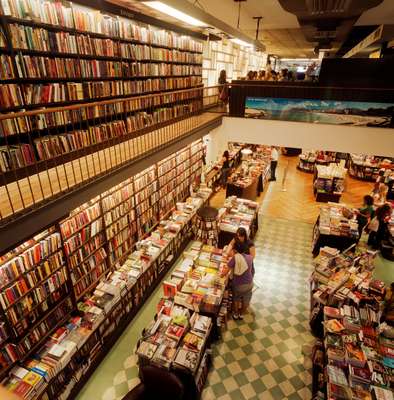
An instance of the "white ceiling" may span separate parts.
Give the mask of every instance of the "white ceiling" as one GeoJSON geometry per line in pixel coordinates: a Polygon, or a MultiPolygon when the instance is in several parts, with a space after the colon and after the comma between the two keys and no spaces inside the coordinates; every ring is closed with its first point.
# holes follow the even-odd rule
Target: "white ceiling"
{"type": "MultiPolygon", "coordinates": [[[[278,0],[248,0],[241,3],[240,26],[240,30],[251,37],[255,39],[256,25],[256,20],[253,19],[254,16],[263,16],[259,38],[266,46],[268,53],[277,55],[281,57],[314,57],[313,50],[316,44],[306,41],[302,33],[296,16],[283,10],[278,0]]],[[[238,13],[238,7],[239,3],[235,3],[234,0],[187,0],[196,6],[200,5],[207,12],[219,18],[233,27],[237,27],[238,13]]],[[[364,13],[357,22],[356,25],[376,25],[384,23],[389,23],[394,24],[394,0],[385,0],[382,4],[364,13]]],[[[340,44],[334,44],[334,48],[340,44]]]]}

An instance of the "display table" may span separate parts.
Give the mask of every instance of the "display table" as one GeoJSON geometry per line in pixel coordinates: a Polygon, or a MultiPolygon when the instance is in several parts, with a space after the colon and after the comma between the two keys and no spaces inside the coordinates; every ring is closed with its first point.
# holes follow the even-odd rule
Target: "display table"
{"type": "Polygon", "coordinates": [[[336,248],[342,251],[357,243],[359,239],[357,220],[352,215],[350,219],[343,215],[345,209],[349,217],[352,212],[342,205],[329,204],[326,206],[322,206],[313,230],[312,245],[312,255],[317,256],[321,247],[327,246],[336,248]]]}
{"type": "Polygon", "coordinates": [[[248,234],[249,238],[253,238],[257,232],[258,226],[258,203],[245,199],[235,198],[234,196],[226,199],[225,206],[224,208],[219,210],[219,220],[220,218],[219,229],[220,227],[218,242],[218,247],[222,248],[230,243],[238,229],[243,226],[248,234]]]}
{"type": "Polygon", "coordinates": [[[194,241],[184,253],[181,261],[173,271],[169,280],[163,282],[163,296],[157,306],[157,312],[153,320],[143,331],[137,346],[138,364],[145,385],[156,385],[154,381],[146,382],[143,369],[147,366],[153,366],[173,374],[181,381],[185,391],[184,399],[199,399],[207,377],[210,362],[210,344],[216,337],[215,332],[223,319],[225,320],[230,306],[227,287],[229,280],[229,269],[227,265],[227,256],[219,249],[194,241]]]}
{"type": "Polygon", "coordinates": [[[248,199],[254,201],[262,193],[264,189],[263,180],[263,176],[261,173],[257,178],[253,179],[250,185],[243,187],[236,184],[231,183],[227,183],[226,192],[226,197],[235,196],[241,198],[248,199]]]}
{"type": "Polygon", "coordinates": [[[358,252],[354,255],[348,254],[340,254],[335,248],[323,248],[315,265],[315,269],[310,278],[310,326],[313,334],[318,337],[312,349],[313,381],[311,398],[322,398],[318,394],[327,393],[326,399],[393,399],[393,354],[394,344],[392,336],[383,321],[387,315],[385,299],[386,290],[384,282],[373,278],[374,263],[377,252],[368,251],[358,252]],[[343,396],[336,396],[340,392],[343,396]]]}
{"type": "Polygon", "coordinates": [[[377,179],[380,170],[393,170],[394,166],[393,159],[376,156],[370,156],[359,154],[350,154],[349,161],[349,175],[353,178],[373,182],[377,179]]]}
{"type": "Polygon", "coordinates": [[[347,170],[339,166],[332,164],[328,166],[316,165],[314,173],[313,191],[317,202],[333,202],[338,203],[344,190],[344,183],[345,175],[347,170]]]}

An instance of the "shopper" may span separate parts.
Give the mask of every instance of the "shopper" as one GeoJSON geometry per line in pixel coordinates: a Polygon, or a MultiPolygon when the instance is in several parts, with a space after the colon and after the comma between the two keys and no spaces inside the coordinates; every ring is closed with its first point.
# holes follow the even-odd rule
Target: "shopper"
{"type": "Polygon", "coordinates": [[[365,195],[363,201],[363,207],[360,208],[356,210],[355,211],[357,217],[359,233],[359,237],[361,238],[362,233],[363,229],[367,226],[368,222],[372,219],[374,215],[373,200],[372,196],[368,195],[365,195]]]}
{"type": "Polygon", "coordinates": [[[233,319],[237,320],[240,319],[242,320],[244,315],[246,312],[251,300],[252,295],[254,271],[253,266],[253,259],[251,255],[243,253],[243,248],[240,243],[235,242],[232,252],[232,257],[229,262],[228,265],[233,274],[232,284],[233,298],[233,319]]]}
{"type": "Polygon", "coordinates": [[[228,175],[229,177],[230,167],[230,158],[228,150],[225,150],[222,157],[221,162],[222,166],[221,177],[221,184],[223,188],[225,188],[227,183],[228,175]]]}
{"type": "Polygon", "coordinates": [[[246,79],[249,80],[253,80],[254,76],[254,72],[250,70],[247,74],[247,75],[246,79]]]}
{"type": "Polygon", "coordinates": [[[270,162],[271,176],[270,181],[276,181],[276,170],[278,162],[279,155],[278,151],[274,145],[271,150],[271,164],[270,162]]]}
{"type": "Polygon", "coordinates": [[[390,218],[392,211],[391,206],[387,203],[376,209],[375,216],[368,225],[369,233],[368,241],[368,245],[372,246],[376,250],[380,250],[382,241],[386,239],[389,235],[388,225],[388,221],[390,218]]]}
{"type": "Polygon", "coordinates": [[[379,207],[386,203],[386,199],[388,190],[388,187],[383,183],[379,183],[378,190],[378,192],[373,195],[374,202],[374,206],[379,207]]]}
{"type": "Polygon", "coordinates": [[[256,255],[256,251],[255,246],[252,240],[249,239],[248,236],[246,229],[242,227],[240,227],[237,231],[234,238],[232,240],[229,245],[230,250],[231,249],[236,245],[238,245],[242,247],[242,253],[246,254],[251,255],[253,259],[254,259],[256,255]]]}
{"type": "Polygon", "coordinates": [[[224,104],[227,104],[228,102],[229,93],[228,88],[227,82],[226,71],[221,69],[218,81],[219,87],[219,97],[220,101],[224,104]]]}
{"type": "Polygon", "coordinates": [[[262,80],[265,80],[265,70],[261,70],[259,71],[258,80],[264,81],[262,80]]]}
{"type": "Polygon", "coordinates": [[[392,282],[389,289],[386,292],[384,309],[382,315],[382,321],[386,322],[388,324],[393,327],[394,325],[394,282],[392,282]]]}

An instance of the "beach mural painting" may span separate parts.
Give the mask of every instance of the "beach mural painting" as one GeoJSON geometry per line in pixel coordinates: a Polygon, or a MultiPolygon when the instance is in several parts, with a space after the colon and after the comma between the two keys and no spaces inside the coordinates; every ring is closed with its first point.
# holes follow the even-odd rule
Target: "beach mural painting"
{"type": "Polygon", "coordinates": [[[274,98],[265,98],[247,97],[245,105],[245,117],[261,119],[268,119],[292,121],[316,123],[382,127],[394,127],[393,114],[394,116],[394,103],[359,102],[349,101],[324,100],[306,99],[274,98]]]}

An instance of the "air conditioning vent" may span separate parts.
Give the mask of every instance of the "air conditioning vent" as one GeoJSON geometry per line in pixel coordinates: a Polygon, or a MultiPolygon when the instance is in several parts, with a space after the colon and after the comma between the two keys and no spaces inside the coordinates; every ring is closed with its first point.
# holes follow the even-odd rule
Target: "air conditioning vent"
{"type": "Polygon", "coordinates": [[[351,0],[307,0],[307,7],[309,12],[313,15],[334,14],[338,14],[345,13],[349,8],[351,0]]]}
{"type": "Polygon", "coordinates": [[[337,34],[337,31],[335,30],[317,30],[314,35],[314,38],[319,41],[323,39],[335,39],[337,34]]]}

